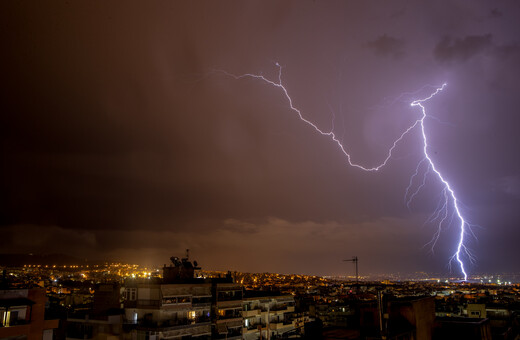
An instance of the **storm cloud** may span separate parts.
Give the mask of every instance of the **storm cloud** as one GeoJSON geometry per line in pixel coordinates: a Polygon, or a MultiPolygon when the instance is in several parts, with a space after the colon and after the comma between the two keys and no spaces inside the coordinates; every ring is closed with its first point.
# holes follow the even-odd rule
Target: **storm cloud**
{"type": "Polygon", "coordinates": [[[492,38],[491,33],[486,35],[478,36],[469,36],[462,38],[454,38],[446,36],[434,47],[434,55],[436,60],[442,63],[457,62],[464,62],[481,53],[485,52],[493,47],[492,38]]]}
{"type": "Polygon", "coordinates": [[[392,37],[388,36],[385,34],[376,39],[367,43],[366,46],[371,50],[377,55],[383,57],[395,57],[393,58],[403,57],[405,53],[405,44],[402,40],[392,37]]]}
{"type": "Polygon", "coordinates": [[[468,236],[468,245],[479,258],[493,259],[469,270],[514,270],[519,251],[517,179],[520,173],[520,161],[516,155],[520,69],[516,60],[519,52],[516,32],[520,10],[513,3],[412,3],[403,0],[391,3],[365,2],[158,2],[4,2],[0,3],[1,82],[0,99],[0,244],[4,252],[64,252],[76,255],[162,265],[172,255],[180,256],[187,247],[206,269],[222,269],[339,274],[346,272],[342,258],[357,255],[363,260],[362,272],[444,271],[453,251],[456,228],[446,226],[432,256],[427,245],[438,226],[426,223],[443,191],[431,175],[408,208],[404,192],[421,159],[422,145],[418,128],[399,142],[387,166],[374,173],[350,167],[338,145],[298,118],[280,88],[252,78],[235,79],[218,70],[234,74],[254,73],[276,82],[281,80],[302,116],[326,132],[333,131],[357,163],[372,167],[384,159],[396,138],[420,117],[419,109],[410,107],[410,101],[429,95],[434,87],[448,82],[446,89],[426,106],[432,118],[425,121],[431,154],[457,193],[470,222],[483,226],[474,230],[485,246],[468,236]],[[507,258],[495,255],[507,238],[507,258]]]}

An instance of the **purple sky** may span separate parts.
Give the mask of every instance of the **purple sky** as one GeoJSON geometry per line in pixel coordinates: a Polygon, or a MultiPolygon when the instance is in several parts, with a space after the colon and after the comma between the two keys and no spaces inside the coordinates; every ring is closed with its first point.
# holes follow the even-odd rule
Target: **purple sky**
{"type": "Polygon", "coordinates": [[[425,223],[434,210],[441,194],[439,182],[432,176],[408,209],[403,195],[421,157],[421,141],[418,129],[406,136],[385,168],[374,174],[350,167],[335,144],[300,121],[279,89],[251,79],[236,80],[214,70],[224,70],[233,74],[254,73],[277,80],[276,61],[283,66],[283,82],[301,113],[323,130],[334,129],[357,163],[372,167],[383,160],[394,139],[420,115],[409,103],[430,93],[431,85],[449,84],[445,90],[425,105],[434,119],[425,120],[433,160],[455,191],[479,241],[468,235],[468,245],[478,260],[468,272],[518,271],[520,203],[519,119],[520,43],[517,32],[520,15],[519,2],[473,1],[430,2],[380,1],[146,2],[95,2],[59,1],[51,2],[1,2],[0,7],[1,116],[0,241],[1,252],[65,253],[161,265],[188,248],[203,268],[331,275],[353,273],[352,266],[341,260],[356,255],[360,258],[360,273],[449,272],[446,265],[456,246],[457,225],[445,226],[433,252],[427,245],[437,228],[425,223]]]}

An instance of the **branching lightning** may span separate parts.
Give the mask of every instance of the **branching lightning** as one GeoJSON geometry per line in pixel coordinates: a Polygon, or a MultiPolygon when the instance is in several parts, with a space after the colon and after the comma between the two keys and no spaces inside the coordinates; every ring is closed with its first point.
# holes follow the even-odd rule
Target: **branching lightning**
{"type": "MultiPolygon", "coordinates": [[[[425,107],[423,104],[444,89],[447,84],[443,84],[442,86],[436,89],[436,91],[426,98],[413,101],[410,105],[413,107],[419,107],[422,114],[420,121],[420,125],[423,142],[423,148],[424,158],[418,166],[419,166],[425,159],[428,165],[428,170],[433,171],[442,183],[444,187],[442,191],[444,198],[441,205],[437,210],[436,216],[433,217],[433,220],[439,220],[438,225],[438,229],[432,241],[434,246],[440,234],[441,228],[445,222],[449,215],[448,206],[450,202],[459,221],[459,238],[456,251],[452,257],[451,260],[455,259],[459,265],[461,271],[464,276],[464,280],[467,280],[467,273],[462,258],[462,253],[464,253],[468,256],[470,260],[473,260],[473,256],[465,245],[464,241],[466,230],[469,226],[462,215],[459,206],[459,202],[453,190],[448,182],[442,175],[436,167],[428,152],[428,142],[425,130],[425,126],[424,122],[427,116],[425,107]]],[[[424,179],[422,183],[418,190],[424,185],[424,179]]],[[[414,193],[410,199],[413,199],[414,193]]]]}
{"type": "Polygon", "coordinates": [[[450,259],[450,263],[455,260],[460,268],[465,280],[467,280],[467,274],[463,260],[464,254],[471,262],[475,259],[465,244],[465,236],[469,230],[470,226],[463,216],[459,208],[459,202],[451,186],[438,170],[428,152],[428,141],[425,129],[425,118],[436,118],[427,115],[424,104],[446,88],[447,84],[435,88],[435,91],[426,98],[415,100],[409,104],[413,107],[418,107],[421,113],[420,117],[413,122],[394,140],[385,157],[378,165],[370,167],[364,166],[353,161],[350,153],[336,135],[333,128],[329,131],[325,131],[303,116],[301,110],[295,107],[287,89],[282,82],[282,66],[276,62],[278,69],[278,81],[271,80],[262,75],[248,73],[240,75],[236,75],[223,71],[217,71],[236,79],[251,78],[256,79],[281,90],[288,102],[290,108],[300,119],[318,133],[331,139],[339,148],[346,158],[350,166],[369,172],[375,172],[386,166],[398,144],[415,128],[419,128],[422,136],[423,156],[410,180],[405,196],[405,203],[409,207],[415,196],[419,193],[426,183],[428,175],[433,173],[441,183],[443,188],[438,206],[427,221],[427,223],[437,222],[437,229],[432,239],[428,244],[433,248],[438,240],[444,225],[450,225],[450,210],[458,220],[459,230],[456,250],[450,259]],[[422,182],[412,191],[414,180],[421,172],[421,167],[427,167],[422,173],[422,182]]]}

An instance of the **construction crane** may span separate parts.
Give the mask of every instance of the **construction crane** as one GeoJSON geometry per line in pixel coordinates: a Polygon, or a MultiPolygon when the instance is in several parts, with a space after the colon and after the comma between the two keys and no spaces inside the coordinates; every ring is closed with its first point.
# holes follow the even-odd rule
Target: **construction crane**
{"type": "Polygon", "coordinates": [[[353,262],[355,264],[356,274],[356,285],[359,285],[358,270],[358,258],[357,256],[353,256],[352,259],[343,260],[343,261],[348,262],[353,262]]]}

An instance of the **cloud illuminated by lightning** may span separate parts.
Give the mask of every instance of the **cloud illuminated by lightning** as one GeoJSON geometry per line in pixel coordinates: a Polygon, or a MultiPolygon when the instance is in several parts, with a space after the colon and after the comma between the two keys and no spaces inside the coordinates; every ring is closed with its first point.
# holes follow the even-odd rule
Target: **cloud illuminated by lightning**
{"type": "Polygon", "coordinates": [[[325,131],[321,129],[314,123],[304,117],[299,109],[295,107],[286,87],[282,84],[282,68],[280,64],[276,63],[278,70],[278,77],[277,81],[271,80],[262,75],[248,73],[240,75],[236,75],[223,71],[217,71],[236,79],[251,78],[256,79],[280,89],[283,93],[289,104],[290,109],[297,114],[300,120],[307,124],[318,133],[331,139],[339,148],[346,158],[350,166],[369,172],[375,172],[387,165],[395,149],[408,133],[418,127],[421,132],[424,158],[418,163],[415,173],[411,177],[409,185],[406,190],[405,201],[407,206],[409,207],[414,198],[424,186],[428,175],[433,172],[443,186],[441,199],[437,207],[432,215],[427,222],[437,222],[437,230],[429,244],[434,247],[441,233],[443,225],[448,224],[450,206],[459,222],[459,235],[456,250],[449,262],[456,260],[464,277],[467,281],[467,274],[463,260],[464,254],[472,261],[473,257],[469,250],[464,243],[467,230],[470,226],[465,220],[460,210],[458,201],[452,188],[436,167],[428,152],[428,141],[425,129],[425,119],[427,118],[426,109],[423,104],[434,97],[445,88],[447,84],[435,88],[435,91],[426,98],[415,100],[409,104],[413,107],[418,107],[422,115],[417,119],[394,140],[385,157],[378,165],[370,167],[364,166],[352,160],[352,156],[333,131],[325,131]],[[420,184],[416,186],[413,192],[409,191],[413,188],[414,179],[421,173],[420,168],[426,163],[426,168],[423,173],[423,178],[420,184]]]}

